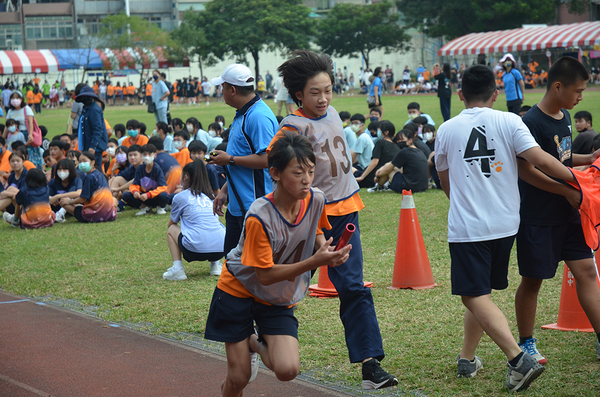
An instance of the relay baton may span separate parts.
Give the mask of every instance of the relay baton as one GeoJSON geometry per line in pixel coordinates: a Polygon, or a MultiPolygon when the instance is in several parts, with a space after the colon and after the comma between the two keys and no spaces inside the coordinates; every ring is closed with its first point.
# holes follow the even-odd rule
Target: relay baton
{"type": "Polygon", "coordinates": [[[348,223],[342,235],[339,240],[337,245],[335,249],[335,251],[337,251],[341,249],[347,245],[353,233],[355,232],[356,228],[354,224],[350,223],[348,223]]]}

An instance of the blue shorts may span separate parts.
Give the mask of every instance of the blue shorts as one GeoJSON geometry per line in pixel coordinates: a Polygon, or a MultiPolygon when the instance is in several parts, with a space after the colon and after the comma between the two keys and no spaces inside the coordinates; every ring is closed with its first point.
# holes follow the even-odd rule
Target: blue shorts
{"type": "Polygon", "coordinates": [[[390,182],[390,188],[397,193],[402,193],[403,189],[403,185],[404,177],[402,173],[400,172],[396,172],[396,173],[390,182]]]}
{"type": "Polygon", "coordinates": [[[449,243],[451,259],[451,272],[452,294],[462,296],[480,296],[490,294],[492,289],[499,290],[508,288],[508,270],[509,260],[515,236],[510,236],[504,238],[479,242],[449,243]]]}
{"type": "MultiPolygon", "coordinates": [[[[298,322],[293,313],[294,309],[282,306],[267,305],[257,302],[252,298],[239,298],[231,295],[215,287],[206,324],[205,339],[228,343],[236,343],[244,340],[254,333],[254,321],[258,327],[260,335],[288,335],[298,339],[298,322]]],[[[228,271],[224,267],[223,271],[228,271]]]]}
{"type": "Polygon", "coordinates": [[[579,216],[570,223],[554,226],[542,226],[521,224],[517,236],[517,255],[520,276],[536,279],[549,279],[555,276],[558,264],[561,260],[572,261],[593,258],[593,252],[586,244],[581,224],[579,216]]]}

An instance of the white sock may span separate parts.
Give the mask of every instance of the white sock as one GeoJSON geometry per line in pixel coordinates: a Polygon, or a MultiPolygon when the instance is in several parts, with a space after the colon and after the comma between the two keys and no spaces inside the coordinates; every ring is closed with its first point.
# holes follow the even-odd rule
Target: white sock
{"type": "Polygon", "coordinates": [[[66,210],[63,208],[62,208],[56,212],[56,215],[60,215],[64,216],[66,214],[66,210]]]}
{"type": "Polygon", "coordinates": [[[182,261],[180,260],[176,260],[178,261],[173,261],[173,266],[174,270],[178,271],[183,269],[182,261]]]}

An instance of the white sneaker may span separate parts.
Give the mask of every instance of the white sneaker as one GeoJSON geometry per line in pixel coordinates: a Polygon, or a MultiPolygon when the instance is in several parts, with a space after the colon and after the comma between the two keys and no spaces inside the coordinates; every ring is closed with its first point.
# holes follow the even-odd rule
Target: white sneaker
{"type": "Polygon", "coordinates": [[[3,219],[12,226],[14,227],[18,227],[20,222],[18,218],[17,220],[14,215],[7,212],[4,212],[3,215],[3,219]]]}
{"type": "Polygon", "coordinates": [[[142,208],[134,215],[138,216],[142,216],[147,214],[151,212],[151,207],[146,207],[142,208]]]}
{"type": "Polygon", "coordinates": [[[180,281],[185,280],[188,278],[187,277],[184,270],[176,270],[171,267],[163,274],[163,279],[167,280],[176,281],[180,281]]]}
{"type": "Polygon", "coordinates": [[[220,261],[212,261],[214,262],[210,262],[210,275],[213,276],[220,276],[222,271],[222,265],[220,261]]]}
{"type": "Polygon", "coordinates": [[[383,190],[383,188],[377,183],[372,187],[367,189],[367,192],[370,193],[378,192],[383,190]]]}
{"type": "Polygon", "coordinates": [[[259,357],[258,353],[254,352],[250,352],[251,373],[251,376],[248,383],[249,383],[253,382],[256,378],[258,373],[259,365],[259,357]]]}
{"type": "Polygon", "coordinates": [[[64,223],[66,221],[65,216],[62,212],[59,211],[56,213],[55,222],[60,223],[64,223]]]}
{"type": "Polygon", "coordinates": [[[156,212],[158,216],[159,215],[163,215],[167,213],[165,208],[163,207],[158,207],[156,212]]]}

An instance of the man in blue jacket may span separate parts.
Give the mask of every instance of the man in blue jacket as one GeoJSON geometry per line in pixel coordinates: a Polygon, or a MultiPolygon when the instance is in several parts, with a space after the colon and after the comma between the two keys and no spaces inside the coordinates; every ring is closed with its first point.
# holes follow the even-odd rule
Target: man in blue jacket
{"type": "Polygon", "coordinates": [[[79,150],[87,150],[94,154],[95,158],[96,164],[102,164],[102,153],[106,150],[108,142],[108,136],[106,130],[102,109],[96,101],[99,99],[92,88],[87,86],[82,88],[75,101],[83,103],[84,107],[79,123],[78,135],[79,139],[79,150]]]}

